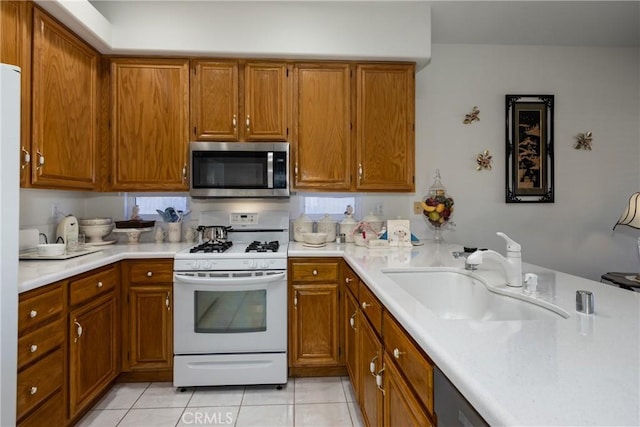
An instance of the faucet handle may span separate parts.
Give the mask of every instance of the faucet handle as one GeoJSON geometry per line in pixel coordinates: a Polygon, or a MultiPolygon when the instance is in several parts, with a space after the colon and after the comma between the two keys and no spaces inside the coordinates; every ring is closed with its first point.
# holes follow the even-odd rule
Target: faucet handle
{"type": "Polygon", "coordinates": [[[507,252],[520,252],[521,250],[521,245],[519,244],[502,232],[496,232],[497,235],[505,240],[507,244],[506,248],[507,252]]]}
{"type": "Polygon", "coordinates": [[[524,277],[525,289],[523,290],[527,293],[534,293],[537,291],[538,277],[536,274],[532,273],[527,273],[524,277]]]}

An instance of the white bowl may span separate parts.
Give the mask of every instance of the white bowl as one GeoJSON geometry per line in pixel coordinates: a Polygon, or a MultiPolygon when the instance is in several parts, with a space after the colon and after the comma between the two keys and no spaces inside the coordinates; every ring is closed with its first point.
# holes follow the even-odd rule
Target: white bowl
{"type": "Polygon", "coordinates": [[[97,243],[101,242],[103,237],[107,236],[112,231],[114,224],[105,224],[103,225],[79,225],[79,231],[85,235],[88,239],[88,243],[97,243]]]}
{"type": "Polygon", "coordinates": [[[110,224],[114,221],[113,220],[112,218],[86,218],[82,219],[78,219],[78,224],[81,225],[89,226],[96,225],[105,225],[110,224]]]}
{"type": "Polygon", "coordinates": [[[66,245],[61,243],[56,243],[52,244],[38,244],[37,247],[38,254],[42,256],[56,256],[63,255],[65,252],[66,245]]]}
{"type": "Polygon", "coordinates": [[[303,233],[304,244],[305,243],[315,245],[319,245],[325,243],[327,237],[327,233],[303,233]]]}

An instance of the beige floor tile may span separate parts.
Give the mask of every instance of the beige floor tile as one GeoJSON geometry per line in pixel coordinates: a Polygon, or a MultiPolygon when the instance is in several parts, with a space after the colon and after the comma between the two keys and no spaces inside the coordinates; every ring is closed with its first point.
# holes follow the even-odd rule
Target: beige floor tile
{"type": "Polygon", "coordinates": [[[212,425],[235,426],[238,416],[239,406],[217,406],[215,407],[187,407],[182,414],[176,427],[212,425]]]}
{"type": "Polygon", "coordinates": [[[143,393],[133,406],[134,409],[151,408],[185,408],[194,392],[192,388],[187,388],[186,391],[182,392],[172,386],[171,383],[152,383],[143,393]]]}
{"type": "Polygon", "coordinates": [[[93,410],[87,413],[76,425],[78,427],[115,427],[126,414],[129,409],[109,409],[105,410],[93,410]]]}
{"type": "Polygon", "coordinates": [[[241,406],[236,425],[236,427],[293,427],[294,423],[294,405],[266,405],[264,406],[241,406]]]}
{"type": "Polygon", "coordinates": [[[137,400],[149,386],[150,383],[117,383],[112,388],[96,405],[93,409],[130,409],[137,400]]]}
{"type": "Polygon", "coordinates": [[[242,405],[261,405],[284,404],[294,404],[294,380],[290,379],[287,384],[283,386],[281,390],[277,390],[277,386],[272,385],[266,386],[267,385],[249,386],[246,387],[244,396],[242,401],[242,405]]]}
{"type": "Polygon", "coordinates": [[[358,405],[357,402],[348,402],[348,408],[351,416],[351,420],[353,424],[354,427],[365,427],[365,424],[363,420],[361,410],[358,405]]]}
{"type": "Polygon", "coordinates": [[[322,403],[339,402],[346,403],[346,399],[345,394],[340,377],[316,377],[312,378],[295,378],[295,403],[322,403]]]}
{"type": "Polygon", "coordinates": [[[151,408],[149,409],[131,409],[125,416],[118,426],[119,427],[175,427],[179,421],[183,412],[183,408],[151,408]]]}
{"type": "Polygon", "coordinates": [[[295,418],[294,422],[296,427],[352,427],[352,423],[347,403],[323,403],[321,404],[299,404],[295,405],[295,418]]]}
{"type": "Polygon", "coordinates": [[[188,404],[188,407],[202,407],[225,406],[238,406],[241,404],[245,390],[245,386],[226,386],[222,387],[196,387],[188,404]]]}
{"type": "Polygon", "coordinates": [[[345,377],[341,377],[341,380],[347,402],[354,402],[357,400],[355,394],[355,392],[350,381],[349,377],[345,377]]]}

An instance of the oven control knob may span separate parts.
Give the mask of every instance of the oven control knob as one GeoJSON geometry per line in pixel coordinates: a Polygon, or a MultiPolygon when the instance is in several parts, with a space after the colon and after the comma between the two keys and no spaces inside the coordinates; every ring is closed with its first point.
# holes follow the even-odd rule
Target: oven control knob
{"type": "Polygon", "coordinates": [[[269,261],[267,260],[263,260],[261,264],[261,268],[265,268],[265,269],[269,267],[269,261]]]}
{"type": "Polygon", "coordinates": [[[251,268],[257,268],[256,261],[252,259],[250,260],[248,260],[248,267],[251,268]]]}
{"type": "Polygon", "coordinates": [[[213,263],[210,261],[206,261],[204,264],[204,269],[207,270],[212,270],[213,266],[213,263]]]}
{"type": "Polygon", "coordinates": [[[194,261],[190,264],[192,264],[192,267],[194,270],[198,270],[200,267],[200,262],[198,261],[194,261]]]}

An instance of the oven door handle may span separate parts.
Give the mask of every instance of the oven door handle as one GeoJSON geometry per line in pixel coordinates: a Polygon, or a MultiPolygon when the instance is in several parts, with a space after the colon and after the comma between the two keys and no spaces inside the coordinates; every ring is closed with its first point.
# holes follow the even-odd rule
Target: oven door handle
{"type": "Polygon", "coordinates": [[[286,279],[286,271],[284,272],[268,275],[248,277],[196,277],[179,273],[174,273],[174,282],[190,284],[222,285],[257,285],[286,279]]]}

